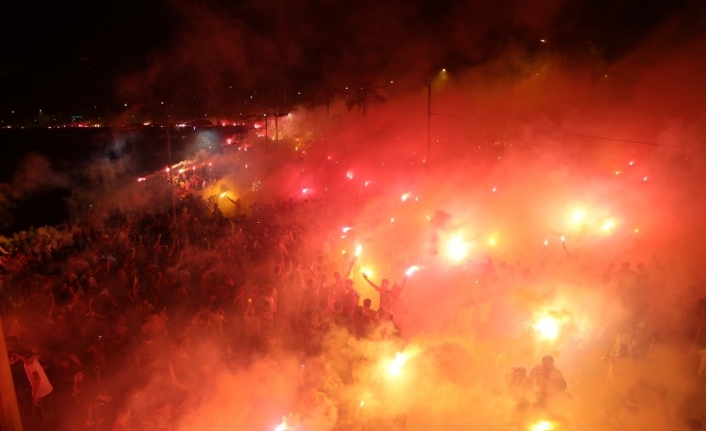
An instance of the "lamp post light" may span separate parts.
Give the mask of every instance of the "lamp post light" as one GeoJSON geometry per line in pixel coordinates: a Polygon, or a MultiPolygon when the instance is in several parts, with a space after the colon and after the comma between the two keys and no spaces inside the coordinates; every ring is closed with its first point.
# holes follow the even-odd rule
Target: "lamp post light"
{"type": "Polygon", "coordinates": [[[425,84],[428,91],[427,96],[427,151],[426,166],[429,167],[430,165],[430,160],[431,138],[430,134],[431,118],[431,95],[432,85],[431,80],[426,80],[425,84]]]}
{"type": "Polygon", "coordinates": [[[564,45],[553,42],[550,41],[545,39],[543,39],[539,40],[543,43],[554,45],[564,50],[564,67],[566,70],[567,64],[568,50],[574,48],[592,43],[592,41],[586,41],[578,44],[572,45],[564,45]]]}

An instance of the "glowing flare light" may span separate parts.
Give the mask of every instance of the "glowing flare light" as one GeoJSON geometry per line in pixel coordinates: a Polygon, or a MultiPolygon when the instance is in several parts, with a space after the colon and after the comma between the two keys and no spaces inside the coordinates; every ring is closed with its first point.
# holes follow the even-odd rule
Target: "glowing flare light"
{"type": "Polygon", "coordinates": [[[456,235],[455,237],[451,238],[448,242],[446,247],[449,257],[454,260],[459,261],[465,258],[468,253],[468,244],[464,242],[461,235],[456,235]]]}
{"type": "Polygon", "coordinates": [[[537,321],[534,325],[535,329],[543,339],[555,339],[559,334],[559,322],[552,317],[546,316],[537,321]]]}
{"type": "Polygon", "coordinates": [[[541,421],[535,424],[534,424],[531,430],[532,431],[550,431],[554,430],[554,428],[550,422],[546,421],[541,421]]]}
{"type": "Polygon", "coordinates": [[[421,268],[417,265],[413,265],[407,269],[405,273],[407,276],[411,276],[411,275],[416,272],[421,268]]]}
{"type": "Polygon", "coordinates": [[[388,369],[388,374],[392,377],[398,377],[401,373],[404,366],[409,358],[408,355],[401,352],[397,352],[394,360],[389,364],[388,369]]]}
{"type": "Polygon", "coordinates": [[[582,222],[584,218],[585,214],[583,210],[576,210],[573,214],[572,221],[577,224],[582,222]]]}

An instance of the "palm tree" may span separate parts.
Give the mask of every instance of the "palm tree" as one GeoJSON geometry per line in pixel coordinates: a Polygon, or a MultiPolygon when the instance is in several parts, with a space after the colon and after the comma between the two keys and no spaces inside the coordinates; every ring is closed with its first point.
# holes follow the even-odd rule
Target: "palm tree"
{"type": "Polygon", "coordinates": [[[346,93],[347,97],[345,104],[350,112],[355,107],[365,115],[370,105],[383,103],[387,101],[387,97],[379,91],[384,87],[381,85],[369,85],[362,83],[346,93]]]}
{"type": "Polygon", "coordinates": [[[338,96],[338,92],[336,90],[336,85],[329,83],[325,83],[322,85],[318,86],[314,92],[314,97],[310,100],[308,105],[310,108],[314,108],[323,105],[326,107],[326,113],[328,117],[331,105],[335,101],[338,96]]]}

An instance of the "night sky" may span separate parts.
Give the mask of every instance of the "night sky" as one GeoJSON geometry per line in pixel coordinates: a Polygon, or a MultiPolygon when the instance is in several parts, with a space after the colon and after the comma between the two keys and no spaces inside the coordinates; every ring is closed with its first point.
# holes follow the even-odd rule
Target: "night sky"
{"type": "Polygon", "coordinates": [[[152,1],[126,1],[111,3],[78,1],[37,3],[13,2],[3,6],[7,24],[0,27],[3,43],[0,49],[0,111],[4,119],[14,110],[17,115],[34,115],[40,108],[49,114],[87,112],[93,109],[121,110],[127,104],[131,113],[165,100],[197,110],[219,110],[229,114],[248,108],[243,101],[256,94],[250,105],[321,103],[333,92],[352,83],[393,79],[402,87],[415,88],[437,68],[470,68],[512,54],[525,59],[549,51],[562,56],[562,48],[539,43],[542,38],[567,47],[590,41],[590,45],[570,51],[571,60],[610,64],[628,55],[657,28],[679,16],[686,21],[681,33],[699,32],[703,8],[699,3],[682,0],[568,1],[448,1],[365,0],[356,2],[267,0],[226,2],[152,1]]]}

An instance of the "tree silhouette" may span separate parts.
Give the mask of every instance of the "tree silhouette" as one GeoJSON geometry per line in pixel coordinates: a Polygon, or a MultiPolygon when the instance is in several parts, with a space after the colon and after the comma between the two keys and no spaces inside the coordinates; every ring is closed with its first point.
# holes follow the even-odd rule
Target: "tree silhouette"
{"type": "Polygon", "coordinates": [[[339,94],[336,89],[338,87],[335,85],[330,83],[326,83],[317,87],[314,93],[314,97],[309,101],[309,107],[314,108],[323,105],[326,107],[326,113],[328,117],[330,109],[333,102],[335,101],[339,94]]]}
{"type": "Polygon", "coordinates": [[[346,106],[349,111],[356,107],[365,115],[371,105],[383,103],[387,101],[387,97],[381,93],[382,85],[375,85],[359,84],[358,86],[346,92],[347,98],[345,102],[346,106]]]}

